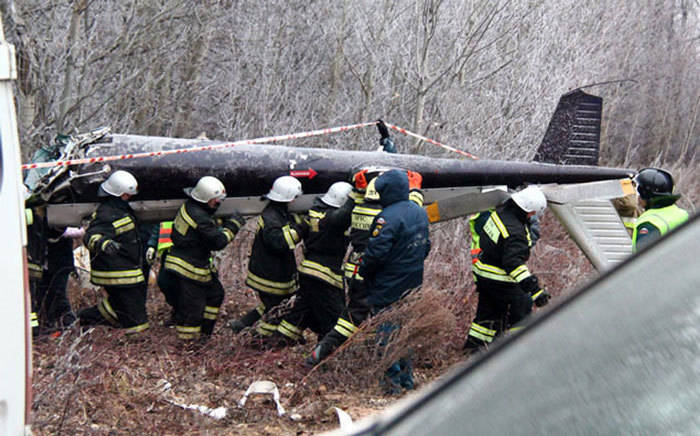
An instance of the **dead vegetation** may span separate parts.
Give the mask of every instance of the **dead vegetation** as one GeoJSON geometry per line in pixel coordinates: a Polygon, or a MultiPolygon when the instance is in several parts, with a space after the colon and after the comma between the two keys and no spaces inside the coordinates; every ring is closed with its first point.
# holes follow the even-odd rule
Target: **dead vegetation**
{"type": "MultiPolygon", "coordinates": [[[[118,330],[102,327],[81,331],[76,327],[57,338],[43,337],[34,343],[34,377],[33,428],[37,434],[285,434],[304,435],[336,428],[339,422],[332,407],[339,407],[357,419],[383,409],[399,397],[384,395],[378,384],[379,377],[392,361],[408,352],[414,357],[417,388],[423,387],[462,359],[461,347],[475,309],[475,301],[469,267],[465,222],[456,221],[434,226],[431,230],[433,250],[426,263],[424,287],[408,296],[393,308],[368,322],[355,337],[319,366],[309,370],[302,362],[317,339],[308,333],[307,344],[279,350],[259,350],[246,332],[236,336],[225,325],[226,321],[256,304],[256,296],[243,285],[251,238],[248,232],[225,251],[221,265],[222,279],[228,291],[214,335],[207,343],[185,346],[176,339],[174,330],[163,325],[171,313],[153,280],[147,304],[152,328],[140,338],[128,337],[118,330]],[[255,380],[271,380],[279,388],[286,415],[280,418],[270,397],[251,397],[243,409],[236,405],[248,387],[255,380]],[[388,321],[400,325],[386,346],[378,346],[374,333],[378,325],[388,321]],[[226,416],[220,420],[207,415],[208,409],[226,408],[226,416]]],[[[556,221],[548,213],[543,221],[543,238],[536,246],[531,266],[555,297],[568,293],[593,274],[593,270],[556,221]]],[[[77,308],[97,302],[98,293],[83,286],[83,279],[70,281],[70,298],[77,308]]]]}

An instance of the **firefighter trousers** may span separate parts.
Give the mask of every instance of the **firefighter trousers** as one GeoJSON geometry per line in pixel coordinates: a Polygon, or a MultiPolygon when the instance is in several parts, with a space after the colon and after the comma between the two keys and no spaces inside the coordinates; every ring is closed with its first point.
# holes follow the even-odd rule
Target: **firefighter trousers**
{"type": "Polygon", "coordinates": [[[149,328],[148,320],[146,310],[146,303],[147,291],[145,282],[137,285],[125,287],[105,286],[107,297],[103,298],[98,305],[82,310],[78,316],[82,326],[91,325],[109,324],[126,329],[128,333],[137,333],[145,330],[149,328]]]}
{"type": "Polygon", "coordinates": [[[178,287],[178,278],[176,274],[168,270],[161,265],[157,277],[157,285],[163,294],[168,305],[169,304],[174,310],[177,304],[178,295],[177,291],[178,287]]]}
{"type": "Polygon", "coordinates": [[[177,297],[175,309],[175,321],[178,337],[182,339],[196,339],[200,334],[211,335],[218,316],[219,310],[224,298],[225,292],[222,285],[217,277],[213,276],[212,280],[208,282],[201,282],[177,276],[174,281],[177,285],[177,297]]]}
{"type": "Polygon", "coordinates": [[[293,304],[280,323],[277,331],[290,339],[297,341],[302,339],[303,330],[309,328],[321,338],[333,328],[344,307],[344,294],[343,290],[315,277],[301,273],[300,278],[300,286],[293,304]]]}
{"type": "Polygon", "coordinates": [[[262,303],[247,312],[244,316],[239,319],[232,321],[231,326],[234,331],[238,332],[245,328],[253,325],[258,322],[255,331],[257,335],[268,337],[276,333],[281,319],[279,315],[261,320],[262,317],[276,307],[280,305],[290,298],[293,294],[279,295],[257,290],[256,291],[261,302],[262,303]]]}
{"type": "Polygon", "coordinates": [[[38,312],[40,324],[43,327],[50,328],[54,326],[61,328],[71,325],[75,320],[75,316],[72,311],[67,295],[67,285],[70,273],[74,270],[72,266],[66,266],[58,268],[46,270],[38,287],[38,300],[39,308],[38,312]]]}
{"type": "Polygon", "coordinates": [[[359,326],[368,316],[370,312],[370,309],[366,302],[367,294],[366,288],[364,280],[356,276],[347,280],[348,294],[348,301],[347,306],[342,309],[341,317],[350,321],[356,326],[359,326]]]}
{"type": "Polygon", "coordinates": [[[364,281],[356,278],[348,279],[348,304],[342,309],[341,314],[338,318],[335,325],[319,342],[315,348],[314,353],[314,358],[318,361],[323,360],[350,337],[357,329],[372,313],[371,307],[367,306],[366,299],[367,294],[364,281]]]}
{"type": "Polygon", "coordinates": [[[469,331],[464,347],[466,349],[474,349],[488,345],[499,335],[506,331],[529,315],[532,309],[532,301],[530,295],[522,290],[516,285],[494,285],[493,281],[481,279],[477,282],[478,301],[476,314],[469,331]]]}

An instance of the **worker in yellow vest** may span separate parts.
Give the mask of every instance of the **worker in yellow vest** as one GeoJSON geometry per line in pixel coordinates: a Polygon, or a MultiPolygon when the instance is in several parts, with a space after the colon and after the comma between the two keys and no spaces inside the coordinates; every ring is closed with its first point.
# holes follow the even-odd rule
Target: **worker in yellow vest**
{"type": "Polygon", "coordinates": [[[637,219],[632,238],[634,251],[638,251],[676,227],[688,220],[688,212],[674,204],[682,196],[673,194],[674,182],[670,173],[664,170],[655,168],[645,168],[640,171],[635,179],[640,205],[646,210],[637,219]]]}

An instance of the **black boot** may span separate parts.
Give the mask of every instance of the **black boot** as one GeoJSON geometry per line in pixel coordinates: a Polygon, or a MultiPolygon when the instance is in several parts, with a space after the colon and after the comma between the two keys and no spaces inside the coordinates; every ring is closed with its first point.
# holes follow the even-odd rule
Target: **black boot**
{"type": "Polygon", "coordinates": [[[98,306],[93,306],[79,311],[78,316],[79,321],[81,326],[104,325],[109,325],[108,321],[104,318],[97,307],[98,306]]]}
{"type": "Polygon", "coordinates": [[[201,334],[208,337],[212,335],[214,327],[216,320],[204,319],[201,325],[201,334]]]}
{"type": "Polygon", "coordinates": [[[306,359],[305,364],[310,367],[316,366],[318,364],[327,357],[340,345],[344,342],[347,338],[335,330],[332,330],[326,334],[322,340],[318,343],[311,353],[311,355],[306,359]]]}
{"type": "Polygon", "coordinates": [[[251,326],[261,318],[261,316],[256,307],[246,314],[241,318],[237,320],[233,320],[229,323],[229,327],[235,332],[233,333],[238,333],[247,327],[251,326]]]}

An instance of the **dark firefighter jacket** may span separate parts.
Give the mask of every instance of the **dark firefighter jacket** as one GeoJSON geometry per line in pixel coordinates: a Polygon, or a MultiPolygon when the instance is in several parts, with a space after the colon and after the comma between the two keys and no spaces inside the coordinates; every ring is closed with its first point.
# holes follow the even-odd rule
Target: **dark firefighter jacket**
{"type": "Polygon", "coordinates": [[[303,225],[287,209],[287,203],[276,202],[270,200],[259,217],[255,238],[252,246],[246,283],[254,290],[280,296],[290,295],[298,289],[298,282],[296,262],[294,251],[296,244],[300,242],[303,231],[303,225]]]}
{"type": "Polygon", "coordinates": [[[305,248],[304,259],[299,268],[299,272],[315,277],[341,289],[343,288],[343,283],[341,267],[349,241],[347,231],[350,224],[351,214],[355,202],[349,199],[339,208],[326,205],[317,196],[306,218],[307,224],[303,237],[305,248]]]}
{"type": "Polygon", "coordinates": [[[138,224],[133,211],[127,202],[117,197],[111,196],[104,199],[93,214],[89,225],[84,236],[84,241],[91,254],[91,282],[96,285],[109,286],[132,286],[145,281],[142,271],[143,257],[143,245],[140,239],[137,226],[138,224]],[[116,254],[108,255],[103,251],[110,241],[121,243],[121,248],[116,254]]]}
{"type": "Polygon", "coordinates": [[[73,240],[62,236],[65,231],[65,228],[58,229],[54,228],[49,228],[47,232],[48,239],[47,262],[47,270],[52,273],[63,270],[75,271],[73,253],[73,240]]]}
{"type": "Polygon", "coordinates": [[[208,283],[213,279],[210,260],[211,251],[220,250],[233,240],[238,230],[244,224],[235,220],[233,226],[220,227],[213,215],[215,211],[203,203],[198,202],[189,198],[180,208],[172,224],[171,240],[173,245],[166,257],[164,267],[168,270],[182,277],[199,282],[208,283]]]}
{"type": "Polygon", "coordinates": [[[47,255],[47,236],[48,226],[44,208],[26,208],[25,211],[27,227],[27,236],[28,240],[27,247],[27,262],[29,278],[32,280],[40,280],[43,274],[43,270],[47,255]]]}
{"type": "Polygon", "coordinates": [[[408,290],[422,284],[424,260],[430,251],[429,224],[426,212],[414,202],[409,200],[408,181],[404,171],[392,170],[380,176],[376,183],[376,188],[380,196],[380,203],[384,209],[376,217],[370,229],[371,235],[360,265],[359,274],[365,278],[368,294],[367,303],[378,308],[384,307],[398,300],[408,290]]]}
{"type": "Polygon", "coordinates": [[[480,283],[485,284],[491,283],[497,286],[516,287],[523,280],[532,275],[526,265],[532,244],[528,228],[526,213],[515,204],[511,199],[495,209],[481,214],[482,218],[488,216],[488,219],[477,219],[475,223],[479,247],[481,251],[477,259],[473,261],[473,271],[480,283]]]}
{"type": "MultiPolygon", "coordinates": [[[[356,278],[362,281],[363,277],[357,274],[360,260],[368,243],[370,236],[370,228],[375,218],[382,210],[382,204],[378,201],[368,201],[363,196],[357,199],[351,215],[350,240],[352,247],[352,252],[348,260],[344,266],[344,275],[348,278],[356,278]]],[[[424,198],[422,191],[418,189],[412,189],[409,193],[409,200],[422,207],[424,198]]]]}

